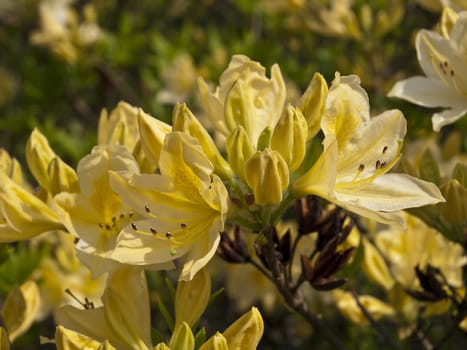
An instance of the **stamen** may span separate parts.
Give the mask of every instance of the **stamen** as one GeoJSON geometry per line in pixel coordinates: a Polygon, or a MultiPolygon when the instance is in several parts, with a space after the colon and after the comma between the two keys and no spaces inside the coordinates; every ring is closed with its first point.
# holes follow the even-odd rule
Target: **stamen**
{"type": "Polygon", "coordinates": [[[132,222],[131,225],[132,229],[136,231],[137,230],[137,226],[136,226],[135,222],[132,222]]]}
{"type": "Polygon", "coordinates": [[[111,228],[112,227],[108,224],[105,225],[106,230],[110,230],[111,228]]]}
{"type": "Polygon", "coordinates": [[[65,288],[65,293],[67,293],[69,295],[82,306],[83,306],[83,308],[87,310],[92,309],[94,309],[94,304],[86,297],[85,296],[85,301],[84,303],[80,300],[73,294],[69,288],[67,288],[66,290],[65,288]]]}
{"type": "Polygon", "coordinates": [[[101,229],[104,228],[104,224],[103,223],[99,223],[98,225],[101,229]]]}
{"type": "Polygon", "coordinates": [[[124,219],[125,216],[122,212],[119,216],[120,219],[124,219]]]}
{"type": "Polygon", "coordinates": [[[387,163],[386,162],[382,162],[380,166],[380,168],[383,168],[387,163]]]}
{"type": "Polygon", "coordinates": [[[388,146],[384,146],[382,152],[384,154],[385,154],[388,148],[388,146]]]}
{"type": "Polygon", "coordinates": [[[155,235],[156,233],[157,235],[157,230],[155,228],[151,227],[150,230],[151,233],[155,235]]]}
{"type": "Polygon", "coordinates": [[[379,169],[381,166],[381,161],[379,160],[377,160],[375,166],[376,169],[379,169]]]}
{"type": "Polygon", "coordinates": [[[183,229],[187,228],[187,224],[186,224],[182,222],[180,225],[181,228],[183,229]]]}
{"type": "Polygon", "coordinates": [[[129,214],[129,218],[132,218],[134,216],[134,212],[132,211],[130,211],[129,214]]]}
{"type": "Polygon", "coordinates": [[[146,212],[146,213],[150,213],[150,208],[146,205],[144,208],[146,212]]]}
{"type": "Polygon", "coordinates": [[[166,232],[165,234],[167,239],[172,239],[173,237],[171,233],[170,232],[166,232]]]}
{"type": "Polygon", "coordinates": [[[361,172],[364,170],[365,166],[364,164],[360,164],[358,168],[358,171],[361,172]]]}

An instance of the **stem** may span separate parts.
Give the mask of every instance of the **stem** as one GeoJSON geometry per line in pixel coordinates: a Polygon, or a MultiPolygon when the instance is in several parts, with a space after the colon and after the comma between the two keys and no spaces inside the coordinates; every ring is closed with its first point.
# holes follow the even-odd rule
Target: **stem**
{"type": "Polygon", "coordinates": [[[292,195],[288,194],[281,202],[280,204],[272,214],[270,219],[272,220],[270,222],[273,226],[276,222],[289,207],[290,205],[295,199],[292,195]]]}
{"type": "Polygon", "coordinates": [[[284,267],[277,258],[272,237],[272,231],[271,227],[266,227],[263,231],[263,233],[267,239],[267,243],[265,247],[265,258],[268,263],[272,276],[272,280],[275,285],[287,304],[289,306],[304,318],[305,318],[326,341],[336,349],[345,350],[347,348],[341,341],[336,334],[332,333],[330,329],[326,327],[324,323],[314,313],[310,311],[308,306],[298,291],[292,292],[288,283],[285,277],[284,267]]]}

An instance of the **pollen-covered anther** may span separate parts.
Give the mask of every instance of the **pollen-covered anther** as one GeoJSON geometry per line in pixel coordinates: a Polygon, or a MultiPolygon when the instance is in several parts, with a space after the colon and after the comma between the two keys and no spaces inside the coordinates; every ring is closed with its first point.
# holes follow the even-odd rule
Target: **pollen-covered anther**
{"type": "Polygon", "coordinates": [[[120,219],[124,219],[125,215],[126,214],[121,213],[119,216],[120,219]]]}
{"type": "Polygon", "coordinates": [[[381,161],[379,160],[377,160],[375,164],[375,168],[378,169],[381,167],[381,161]]]}
{"type": "Polygon", "coordinates": [[[99,223],[98,225],[102,230],[104,228],[104,224],[103,223],[99,223]]]}
{"type": "Polygon", "coordinates": [[[365,165],[364,164],[360,164],[358,168],[358,171],[361,172],[365,169],[365,165]]]}
{"type": "Polygon", "coordinates": [[[173,237],[171,233],[170,232],[166,232],[165,235],[167,239],[172,239],[173,237]]]}
{"type": "Polygon", "coordinates": [[[150,213],[150,209],[146,204],[144,208],[146,213],[150,213]]]}
{"type": "Polygon", "coordinates": [[[137,229],[136,223],[134,222],[132,222],[131,225],[132,229],[136,231],[137,229]]]}
{"type": "Polygon", "coordinates": [[[106,224],[105,227],[106,230],[110,230],[111,228],[112,227],[108,224],[106,224]]]}
{"type": "Polygon", "coordinates": [[[187,224],[186,224],[182,222],[180,225],[180,226],[182,229],[186,229],[187,228],[187,224]]]}
{"type": "Polygon", "coordinates": [[[385,162],[381,162],[380,168],[382,168],[388,163],[385,162]]]}
{"type": "Polygon", "coordinates": [[[382,154],[385,154],[388,149],[388,146],[384,146],[382,152],[382,154]]]}
{"type": "Polygon", "coordinates": [[[151,227],[150,230],[151,233],[155,235],[156,233],[157,235],[157,230],[155,228],[151,227]]]}

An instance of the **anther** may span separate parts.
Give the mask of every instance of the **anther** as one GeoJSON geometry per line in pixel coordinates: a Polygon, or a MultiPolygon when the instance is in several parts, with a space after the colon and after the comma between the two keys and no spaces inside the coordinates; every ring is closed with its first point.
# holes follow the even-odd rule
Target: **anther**
{"type": "Polygon", "coordinates": [[[187,224],[186,224],[182,222],[180,225],[181,228],[183,229],[187,228],[187,224]]]}
{"type": "Polygon", "coordinates": [[[106,230],[110,230],[111,228],[112,227],[108,224],[105,225],[106,230]]]}
{"type": "Polygon", "coordinates": [[[358,171],[361,172],[364,170],[365,166],[364,164],[360,164],[358,168],[358,171]]]}
{"type": "Polygon", "coordinates": [[[379,160],[377,160],[375,166],[376,169],[379,169],[381,166],[381,161],[379,160]]]}
{"type": "Polygon", "coordinates": [[[131,225],[132,229],[136,231],[137,230],[137,226],[136,226],[135,222],[132,222],[131,225]]]}
{"type": "Polygon", "coordinates": [[[146,205],[144,208],[146,212],[146,213],[150,213],[150,208],[146,205]]]}
{"type": "Polygon", "coordinates": [[[451,76],[454,76],[455,74],[453,70],[451,70],[450,73],[451,76]]]}
{"type": "Polygon", "coordinates": [[[134,212],[132,211],[130,211],[129,214],[129,218],[132,218],[134,216],[134,212]]]}
{"type": "Polygon", "coordinates": [[[380,166],[380,168],[384,167],[387,163],[386,162],[382,162],[380,166]]]}
{"type": "Polygon", "coordinates": [[[384,146],[382,152],[384,154],[385,154],[388,148],[388,146],[384,146]]]}
{"type": "Polygon", "coordinates": [[[448,62],[446,61],[444,61],[444,67],[447,67],[448,66],[448,62]]]}
{"type": "Polygon", "coordinates": [[[104,224],[103,223],[99,223],[98,225],[101,229],[104,228],[104,224]]]}
{"type": "Polygon", "coordinates": [[[171,233],[170,232],[166,232],[165,235],[167,239],[172,239],[173,237],[171,233]]]}
{"type": "Polygon", "coordinates": [[[120,219],[123,219],[125,216],[122,212],[119,216],[120,219]]]}
{"type": "Polygon", "coordinates": [[[157,235],[157,230],[155,228],[151,227],[150,230],[151,233],[155,235],[156,233],[157,235]]]}

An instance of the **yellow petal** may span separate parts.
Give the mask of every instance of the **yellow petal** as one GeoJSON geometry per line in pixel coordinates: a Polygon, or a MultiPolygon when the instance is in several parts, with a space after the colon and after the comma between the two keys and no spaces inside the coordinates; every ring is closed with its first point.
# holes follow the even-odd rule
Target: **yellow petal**
{"type": "Polygon", "coordinates": [[[255,350],[262,336],[264,328],[262,317],[257,308],[252,307],[250,311],[243,315],[224,331],[223,334],[227,341],[229,350],[255,350]]]}
{"type": "Polygon", "coordinates": [[[176,328],[171,338],[169,345],[172,350],[193,350],[194,348],[195,342],[193,334],[188,324],[184,322],[177,328],[176,328]]]}
{"type": "Polygon", "coordinates": [[[29,138],[26,145],[26,159],[31,172],[42,188],[49,190],[49,184],[48,167],[52,159],[56,157],[55,152],[51,148],[46,138],[38,129],[34,129],[29,138]]]}

